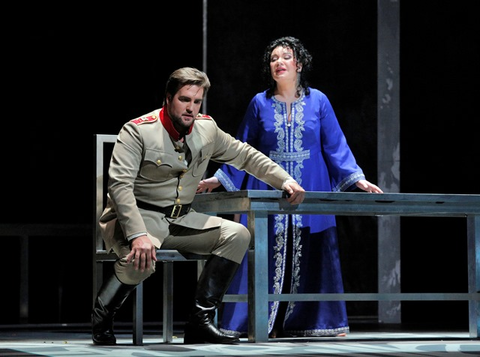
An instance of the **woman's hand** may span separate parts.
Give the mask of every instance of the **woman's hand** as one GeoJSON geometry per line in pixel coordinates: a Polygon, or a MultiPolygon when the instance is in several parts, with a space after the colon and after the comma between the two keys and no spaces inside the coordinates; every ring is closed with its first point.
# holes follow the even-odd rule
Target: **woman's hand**
{"type": "Polygon", "coordinates": [[[362,190],[367,192],[374,193],[383,193],[383,191],[377,186],[373,184],[366,180],[360,180],[356,182],[356,186],[362,190]]]}
{"type": "Polygon", "coordinates": [[[217,177],[211,177],[200,181],[197,188],[196,193],[208,192],[212,192],[212,190],[220,186],[221,186],[221,184],[218,179],[217,177]]]}

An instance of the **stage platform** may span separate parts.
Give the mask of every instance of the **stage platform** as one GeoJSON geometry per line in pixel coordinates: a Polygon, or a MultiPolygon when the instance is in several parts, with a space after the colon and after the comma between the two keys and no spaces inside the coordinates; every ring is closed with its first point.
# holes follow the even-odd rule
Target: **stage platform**
{"type": "Polygon", "coordinates": [[[50,328],[32,326],[27,328],[0,328],[0,356],[47,356],[51,357],[70,356],[134,356],[143,357],[166,356],[180,357],[187,356],[317,356],[369,357],[401,357],[480,356],[480,340],[470,338],[467,331],[445,331],[405,329],[399,328],[381,329],[356,327],[345,337],[315,337],[275,338],[263,343],[251,343],[245,338],[237,345],[184,345],[182,331],[176,327],[173,343],[164,344],[160,334],[150,329],[145,330],[144,345],[138,346],[133,345],[130,329],[121,327],[116,328],[117,346],[97,346],[92,344],[91,336],[86,326],[74,327],[70,326],[50,328]]]}

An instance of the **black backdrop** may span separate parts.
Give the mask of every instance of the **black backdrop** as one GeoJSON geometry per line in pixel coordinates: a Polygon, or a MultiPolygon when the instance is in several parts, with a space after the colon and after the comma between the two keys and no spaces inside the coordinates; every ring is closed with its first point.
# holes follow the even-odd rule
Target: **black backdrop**
{"type": "MultiPolygon", "coordinates": [[[[202,67],[202,0],[191,0],[141,7],[117,6],[107,9],[80,7],[49,8],[44,5],[11,10],[4,51],[4,104],[1,147],[3,200],[2,223],[51,223],[64,224],[91,223],[93,201],[93,133],[116,134],[124,122],[161,105],[165,80],[174,69],[183,66],[202,67]]],[[[352,149],[369,180],[376,181],[376,1],[257,1],[223,2],[210,0],[208,7],[208,52],[207,71],[213,84],[207,100],[207,110],[227,132],[234,134],[247,103],[256,92],[264,89],[259,77],[260,58],[266,45],[272,38],[293,34],[303,41],[314,57],[314,69],[309,82],[329,96],[352,149]]],[[[444,193],[478,193],[478,114],[474,111],[479,70],[477,4],[469,1],[453,1],[401,2],[401,192],[444,193]]],[[[31,239],[30,323],[88,323],[91,300],[91,237],[31,239]]],[[[402,291],[466,292],[466,252],[464,220],[414,219],[402,219],[402,291]]],[[[339,217],[343,271],[347,292],[370,292],[376,289],[376,227],[374,218],[339,217]]],[[[429,321],[466,323],[467,303],[402,303],[404,321],[418,323],[429,321]]],[[[0,324],[18,323],[18,268],[19,243],[16,237],[2,237],[6,271],[3,290],[9,308],[0,318],[0,324]]],[[[186,311],[181,305],[193,291],[193,266],[186,262],[184,268],[177,268],[177,290],[176,319],[184,319],[186,311]]],[[[160,271],[146,282],[146,291],[155,291],[155,296],[146,296],[146,321],[160,321],[160,271]]],[[[348,303],[350,316],[375,314],[375,303],[348,303]]],[[[126,307],[118,318],[129,321],[130,310],[126,307]]]]}

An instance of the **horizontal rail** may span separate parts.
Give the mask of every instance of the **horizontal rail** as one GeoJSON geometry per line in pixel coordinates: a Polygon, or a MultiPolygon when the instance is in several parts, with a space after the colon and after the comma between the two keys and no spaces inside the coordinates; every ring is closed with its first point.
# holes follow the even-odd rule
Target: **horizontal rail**
{"type": "Polygon", "coordinates": [[[0,224],[0,236],[85,236],[91,236],[93,227],[89,224],[64,224],[60,223],[56,224],[22,224],[16,223],[14,224],[0,224]]]}
{"type": "MultiPolygon", "coordinates": [[[[183,253],[176,250],[166,250],[158,249],[156,255],[158,261],[195,261],[204,260],[208,259],[209,255],[204,255],[189,253],[183,253]]],[[[105,250],[97,250],[95,256],[96,263],[97,262],[117,261],[118,257],[115,253],[110,253],[105,250]]]]}
{"type": "MultiPolygon", "coordinates": [[[[480,293],[310,293],[303,293],[301,294],[268,294],[269,301],[459,301],[480,300],[480,293]]],[[[224,297],[223,302],[248,302],[248,294],[229,294],[224,297]]]]}
{"type": "Polygon", "coordinates": [[[480,195],[388,193],[377,194],[362,192],[327,192],[307,191],[302,204],[291,206],[283,196],[283,192],[271,190],[243,190],[245,191],[210,193],[200,194],[196,196],[192,204],[194,209],[201,212],[221,214],[226,213],[245,213],[253,210],[265,212],[269,214],[313,214],[360,215],[381,216],[386,215],[409,216],[422,216],[465,217],[469,215],[480,215],[480,195]]]}

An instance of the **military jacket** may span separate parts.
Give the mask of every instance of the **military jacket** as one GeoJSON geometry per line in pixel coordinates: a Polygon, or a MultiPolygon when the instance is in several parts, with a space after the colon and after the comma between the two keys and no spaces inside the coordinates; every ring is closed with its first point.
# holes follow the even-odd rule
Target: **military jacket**
{"type": "Polygon", "coordinates": [[[191,204],[196,194],[196,190],[208,167],[210,160],[220,163],[226,163],[245,171],[277,189],[281,189],[283,182],[291,177],[287,172],[265,155],[248,144],[238,140],[219,128],[214,119],[206,115],[198,115],[191,131],[185,138],[183,143],[174,141],[164,127],[160,119],[160,108],[139,118],[130,121],[123,126],[118,135],[113,150],[108,172],[109,176],[107,203],[99,222],[107,250],[111,249],[117,241],[146,232],[158,249],[162,242],[169,234],[169,224],[173,223],[179,225],[196,229],[207,229],[220,226],[221,218],[192,211],[176,219],[167,217],[162,213],[137,208],[136,199],[160,207],[191,204]],[[188,146],[189,150],[185,150],[184,144],[188,146]],[[189,152],[189,158],[184,156],[189,152]]]}

